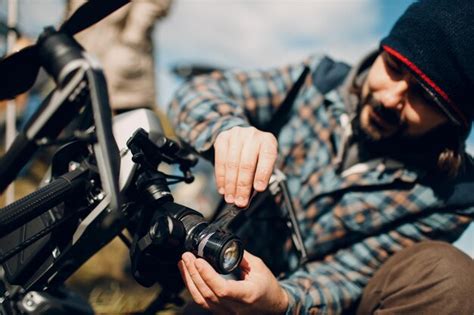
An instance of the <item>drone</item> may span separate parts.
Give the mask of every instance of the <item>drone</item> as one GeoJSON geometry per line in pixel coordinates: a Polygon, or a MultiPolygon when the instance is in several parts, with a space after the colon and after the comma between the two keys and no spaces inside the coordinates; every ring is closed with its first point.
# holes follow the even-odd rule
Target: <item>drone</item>
{"type": "MultiPolygon", "coordinates": [[[[168,186],[180,182],[191,183],[194,178],[191,170],[199,160],[193,152],[165,136],[159,120],[151,110],[141,109],[128,112],[112,118],[107,90],[106,79],[98,62],[75,41],[73,36],[127,4],[130,0],[89,0],[58,28],[48,27],[41,33],[37,42],[0,61],[0,99],[8,99],[31,89],[41,67],[54,79],[56,87],[43,101],[39,108],[16,137],[12,145],[0,159],[0,193],[11,183],[37,150],[43,147],[60,146],[52,158],[48,179],[35,191],[0,210],[0,260],[6,276],[0,286],[0,313],[9,314],[94,314],[89,304],[64,287],[64,281],[87,260],[118,235],[129,248],[132,273],[137,282],[148,287],[158,282],[162,288],[159,297],[143,312],[153,314],[168,303],[183,304],[179,294],[184,287],[176,264],[184,251],[189,251],[207,260],[219,273],[228,274],[237,270],[243,256],[242,241],[228,229],[234,219],[242,214],[242,210],[230,205],[224,207],[217,217],[209,222],[197,211],[175,202],[168,186]],[[164,163],[177,166],[182,175],[167,174],[159,168],[164,163]],[[131,237],[124,235],[126,229],[131,237]]],[[[279,191],[289,198],[284,176],[274,176],[267,195],[262,194],[253,200],[260,200],[279,191]]],[[[302,249],[302,261],[306,257],[299,230],[294,228],[293,239],[297,248],[302,249]]],[[[289,218],[293,227],[297,227],[294,208],[289,204],[289,218]]],[[[246,216],[254,211],[247,208],[246,216]]]]}

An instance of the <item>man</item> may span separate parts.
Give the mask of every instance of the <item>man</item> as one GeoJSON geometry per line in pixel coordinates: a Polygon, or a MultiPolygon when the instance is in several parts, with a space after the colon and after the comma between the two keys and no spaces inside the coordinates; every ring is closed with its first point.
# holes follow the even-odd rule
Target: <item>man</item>
{"type": "Polygon", "coordinates": [[[195,302],[206,309],[219,313],[324,314],[344,313],[417,314],[473,314],[474,264],[472,259],[449,244],[460,236],[474,217],[474,165],[464,146],[474,115],[474,23],[474,2],[467,0],[425,0],[412,4],[381,43],[379,51],[371,54],[351,69],[326,57],[312,57],[302,64],[269,71],[225,72],[197,78],[178,91],[172,104],[171,115],[180,136],[203,155],[214,156],[217,187],[227,202],[245,207],[253,190],[264,191],[275,166],[286,174],[290,191],[295,203],[298,220],[310,261],[300,264],[280,221],[267,219],[279,209],[270,202],[242,228],[248,250],[262,259],[246,252],[241,266],[242,274],[239,280],[223,279],[203,260],[185,252],[179,265],[184,280],[195,302]],[[287,94],[297,95],[287,114],[277,109],[291,98],[287,94]],[[299,89],[294,87],[299,76],[304,82],[299,89]],[[304,67],[311,69],[305,78],[304,67]]]}

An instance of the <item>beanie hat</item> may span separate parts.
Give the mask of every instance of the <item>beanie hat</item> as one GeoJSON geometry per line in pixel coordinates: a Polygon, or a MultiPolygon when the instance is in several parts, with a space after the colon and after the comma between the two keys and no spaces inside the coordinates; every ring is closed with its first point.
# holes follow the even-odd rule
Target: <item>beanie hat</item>
{"type": "Polygon", "coordinates": [[[404,64],[415,77],[423,88],[429,93],[447,116],[451,122],[461,127],[466,133],[470,130],[471,122],[474,118],[474,0],[420,0],[411,5],[395,24],[388,36],[381,41],[381,48],[404,64]]]}

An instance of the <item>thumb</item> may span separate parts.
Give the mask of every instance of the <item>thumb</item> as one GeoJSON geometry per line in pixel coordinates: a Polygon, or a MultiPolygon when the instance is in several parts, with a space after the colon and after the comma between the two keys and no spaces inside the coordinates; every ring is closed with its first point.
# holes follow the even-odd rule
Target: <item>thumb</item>
{"type": "Polygon", "coordinates": [[[259,262],[262,260],[258,257],[245,250],[244,251],[243,260],[247,261],[249,263],[254,263],[258,261],[259,262]]]}
{"type": "Polygon", "coordinates": [[[252,269],[262,270],[261,269],[266,267],[262,259],[254,255],[247,251],[244,251],[244,253],[242,261],[240,265],[241,269],[242,269],[246,271],[250,271],[252,269]]]}

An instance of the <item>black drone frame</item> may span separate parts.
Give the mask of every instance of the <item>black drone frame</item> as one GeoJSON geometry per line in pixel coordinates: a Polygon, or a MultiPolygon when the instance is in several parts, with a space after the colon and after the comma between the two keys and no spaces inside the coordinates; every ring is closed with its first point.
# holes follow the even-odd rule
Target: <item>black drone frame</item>
{"type": "MultiPolygon", "coordinates": [[[[41,66],[56,81],[56,87],[43,102],[38,110],[19,133],[12,145],[0,160],[0,193],[9,185],[40,147],[62,143],[67,144],[54,155],[50,182],[33,193],[0,210],[0,260],[3,264],[8,282],[19,285],[3,288],[0,310],[7,314],[46,314],[50,309],[64,313],[91,314],[92,308],[60,288],[64,281],[88,259],[116,236],[120,236],[131,249],[133,265],[135,256],[139,266],[148,249],[164,240],[160,239],[151,241],[147,229],[131,242],[121,234],[125,227],[136,233],[140,228],[135,214],[143,215],[143,204],[122,200],[124,196],[120,186],[120,157],[127,153],[119,150],[112,131],[112,121],[105,78],[97,62],[82,49],[72,36],[103,18],[129,2],[129,0],[90,0],[82,6],[57,30],[51,27],[45,29],[36,44],[0,61],[0,99],[11,98],[26,91],[32,86],[41,66]],[[56,139],[79,115],[90,119],[92,123],[63,139],[56,139]],[[132,208],[138,205],[142,211],[132,208]]],[[[171,176],[175,183],[179,181],[191,182],[193,178],[190,169],[197,162],[168,138],[161,137],[159,147],[148,140],[148,136],[141,135],[142,139],[133,159],[141,170],[154,169],[162,162],[179,165],[184,177],[171,176]]],[[[267,193],[283,193],[295,245],[300,253],[301,263],[307,258],[284,177],[279,173],[267,193]]],[[[168,302],[181,303],[178,295],[182,288],[181,280],[174,277],[161,277],[155,270],[153,274],[163,287],[161,293],[146,311],[152,313],[165,307],[168,302]]],[[[241,210],[227,205],[209,229],[226,228],[241,210]]],[[[180,206],[165,198],[162,207],[175,215],[193,215],[193,210],[180,206]]],[[[267,195],[259,194],[253,199],[251,207],[245,212],[250,215],[267,195]]],[[[152,261],[153,266],[168,267],[161,257],[152,261]]],[[[158,171],[158,181],[168,178],[158,171]]],[[[140,199],[140,194],[130,188],[136,199],[140,199]]],[[[131,138],[139,139],[140,133],[131,138]]]]}

